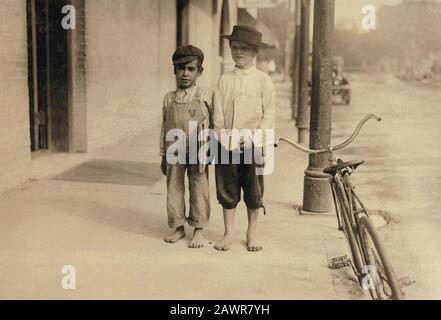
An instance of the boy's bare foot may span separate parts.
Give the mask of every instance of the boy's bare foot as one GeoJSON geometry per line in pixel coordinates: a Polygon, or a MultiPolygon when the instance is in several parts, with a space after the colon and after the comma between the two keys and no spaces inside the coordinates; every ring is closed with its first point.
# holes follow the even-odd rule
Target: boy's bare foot
{"type": "Polygon", "coordinates": [[[175,243],[179,241],[181,239],[185,237],[185,230],[183,226],[181,227],[179,227],[172,233],[171,234],[164,237],[164,241],[168,243],[175,243]]]}
{"type": "Polygon", "coordinates": [[[228,235],[225,235],[223,239],[215,244],[214,247],[216,250],[223,251],[228,251],[230,248],[232,244],[232,236],[228,235]]]}
{"type": "Polygon", "coordinates": [[[257,252],[263,250],[263,247],[259,244],[258,243],[255,235],[251,233],[247,233],[247,247],[248,251],[253,252],[257,252]]]}
{"type": "Polygon", "coordinates": [[[188,245],[189,248],[200,248],[204,247],[204,239],[202,234],[203,230],[202,228],[195,228],[193,237],[189,244],[188,245]]]}

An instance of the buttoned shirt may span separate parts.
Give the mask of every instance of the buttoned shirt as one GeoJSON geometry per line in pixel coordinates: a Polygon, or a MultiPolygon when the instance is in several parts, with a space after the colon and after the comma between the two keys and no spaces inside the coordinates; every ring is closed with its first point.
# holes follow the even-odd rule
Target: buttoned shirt
{"type": "Polygon", "coordinates": [[[208,108],[210,113],[212,112],[213,98],[213,94],[212,90],[206,88],[202,88],[195,84],[189,88],[183,89],[178,88],[176,91],[171,91],[167,93],[164,97],[163,104],[163,110],[161,120],[161,127],[159,149],[159,155],[163,157],[166,153],[164,143],[165,129],[164,122],[166,113],[168,109],[173,101],[180,103],[187,103],[195,100],[198,89],[200,89],[200,99],[205,102],[208,108]]]}
{"type": "MultiPolygon", "coordinates": [[[[258,125],[254,128],[233,128],[238,130],[247,129],[262,129],[264,137],[266,129],[275,129],[275,113],[276,93],[271,78],[265,73],[253,66],[247,69],[241,69],[236,67],[231,71],[221,76],[214,94],[214,105],[213,126],[216,131],[219,141],[224,142],[229,140],[225,135],[229,132],[221,129],[232,129],[234,118],[240,118],[243,123],[246,123],[247,117],[251,119],[254,116],[246,106],[242,106],[239,108],[234,106],[234,102],[236,98],[242,95],[252,96],[260,98],[262,110],[262,118],[258,125]]],[[[236,147],[230,144],[224,145],[226,148],[231,150],[236,147]]],[[[255,143],[266,144],[266,142],[258,141],[252,141],[255,143]]]]}

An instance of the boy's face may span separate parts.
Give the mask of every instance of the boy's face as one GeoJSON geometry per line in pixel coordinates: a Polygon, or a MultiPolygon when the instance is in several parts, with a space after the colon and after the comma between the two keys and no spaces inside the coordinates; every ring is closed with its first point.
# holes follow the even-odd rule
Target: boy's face
{"type": "Polygon", "coordinates": [[[198,66],[198,61],[197,59],[187,63],[176,65],[175,70],[178,88],[183,89],[189,88],[195,84],[197,79],[202,73],[202,66],[200,69],[198,66]]]}
{"type": "Polygon", "coordinates": [[[231,50],[232,57],[238,68],[243,68],[248,66],[252,64],[254,59],[257,54],[257,51],[255,47],[246,43],[237,41],[232,41],[230,46],[231,50]]]}

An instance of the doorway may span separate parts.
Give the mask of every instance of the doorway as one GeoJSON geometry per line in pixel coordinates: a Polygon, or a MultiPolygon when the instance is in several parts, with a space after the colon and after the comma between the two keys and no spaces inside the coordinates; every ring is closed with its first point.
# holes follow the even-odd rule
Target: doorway
{"type": "Polygon", "coordinates": [[[176,0],[177,22],[177,38],[176,36],[177,42],[176,44],[178,48],[179,47],[188,44],[189,30],[189,0],[176,0]]]}
{"type": "Polygon", "coordinates": [[[29,114],[30,145],[31,151],[43,150],[47,149],[52,151],[63,152],[69,151],[69,108],[68,42],[67,31],[62,28],[61,24],[62,18],[62,7],[67,4],[67,0],[26,0],[27,22],[28,68],[29,114]]]}

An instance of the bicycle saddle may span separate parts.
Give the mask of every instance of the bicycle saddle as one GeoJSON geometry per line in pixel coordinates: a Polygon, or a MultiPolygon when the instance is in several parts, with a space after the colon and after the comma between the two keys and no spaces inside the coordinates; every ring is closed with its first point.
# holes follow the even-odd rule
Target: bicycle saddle
{"type": "Polygon", "coordinates": [[[358,167],[364,163],[364,160],[353,160],[355,161],[343,162],[339,162],[337,165],[325,168],[323,171],[323,172],[334,176],[337,172],[343,169],[347,168],[351,168],[352,170],[356,170],[358,167]]]}

